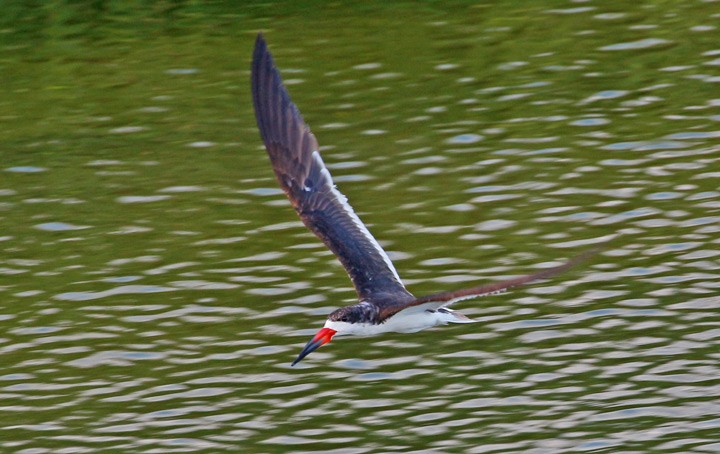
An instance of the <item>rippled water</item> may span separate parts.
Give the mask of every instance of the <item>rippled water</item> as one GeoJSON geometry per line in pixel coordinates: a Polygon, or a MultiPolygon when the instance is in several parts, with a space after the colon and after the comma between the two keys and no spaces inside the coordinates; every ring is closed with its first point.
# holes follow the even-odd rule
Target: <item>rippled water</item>
{"type": "Polygon", "coordinates": [[[528,452],[720,452],[720,92],[717,2],[617,3],[547,1],[523,4],[337,4],[315,9],[285,4],[236,7],[221,5],[154,10],[157,17],[109,3],[106,9],[52,15],[52,9],[15,8],[4,27],[4,94],[0,102],[0,222],[0,362],[0,451],[21,453],[138,452],[528,452]],[[256,130],[249,100],[249,59],[255,32],[263,29],[291,92],[321,142],[323,155],[341,190],[389,253],[409,289],[419,295],[505,278],[556,264],[602,242],[607,248],[586,264],[556,278],[457,306],[482,323],[441,327],[411,335],[337,339],[291,369],[290,363],[330,311],[355,299],[349,280],[333,256],[304,228],[277,187],[256,130]]]}

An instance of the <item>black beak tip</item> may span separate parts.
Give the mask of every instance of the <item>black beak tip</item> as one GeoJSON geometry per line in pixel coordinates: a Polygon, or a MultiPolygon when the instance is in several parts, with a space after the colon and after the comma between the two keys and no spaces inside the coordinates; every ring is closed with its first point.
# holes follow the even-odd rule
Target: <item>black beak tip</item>
{"type": "Polygon", "coordinates": [[[323,344],[319,341],[315,341],[314,339],[307,343],[305,347],[291,365],[291,367],[295,365],[308,355],[314,351],[323,344]]]}
{"type": "Polygon", "coordinates": [[[298,363],[312,351],[315,349],[309,350],[309,352],[307,348],[301,352],[296,359],[292,362],[291,367],[296,365],[298,363]]]}

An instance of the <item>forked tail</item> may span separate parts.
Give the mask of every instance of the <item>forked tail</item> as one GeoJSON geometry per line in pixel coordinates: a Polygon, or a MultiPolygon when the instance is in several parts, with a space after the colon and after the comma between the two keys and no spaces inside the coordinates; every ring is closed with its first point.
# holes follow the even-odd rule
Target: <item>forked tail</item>
{"type": "Polygon", "coordinates": [[[446,315],[445,319],[446,323],[458,323],[462,324],[473,323],[478,322],[478,320],[474,320],[459,312],[445,307],[441,307],[437,312],[446,315]]]}

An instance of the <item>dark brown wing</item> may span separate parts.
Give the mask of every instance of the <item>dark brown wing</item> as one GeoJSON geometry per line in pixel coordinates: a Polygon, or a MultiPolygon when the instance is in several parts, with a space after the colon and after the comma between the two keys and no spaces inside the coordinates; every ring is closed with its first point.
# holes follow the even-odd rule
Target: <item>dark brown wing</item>
{"type": "Polygon", "coordinates": [[[423,310],[435,310],[441,307],[447,306],[459,301],[494,294],[499,293],[509,288],[519,286],[537,280],[549,278],[563,272],[596,254],[601,248],[594,248],[579,255],[561,265],[543,270],[530,274],[507,280],[480,286],[428,295],[403,304],[383,304],[380,311],[380,319],[384,320],[405,309],[416,307],[423,310]]]}
{"type": "Polygon", "coordinates": [[[277,179],[306,226],[325,243],[339,259],[347,271],[361,300],[371,301],[386,298],[390,295],[398,295],[404,301],[410,300],[410,295],[404,287],[390,259],[354,212],[344,196],[335,188],[329,172],[320,157],[318,144],[286,90],[262,35],[257,36],[252,65],[252,89],[255,112],[259,129],[272,163],[277,179]]]}

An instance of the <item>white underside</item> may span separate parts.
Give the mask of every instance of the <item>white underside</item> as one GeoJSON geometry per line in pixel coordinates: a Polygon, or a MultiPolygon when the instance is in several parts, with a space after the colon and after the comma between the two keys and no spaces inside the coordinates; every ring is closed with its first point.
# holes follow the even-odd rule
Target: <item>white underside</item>
{"type": "Polygon", "coordinates": [[[379,324],[351,323],[327,320],[324,327],[336,330],[338,335],[372,336],[390,332],[407,333],[413,333],[439,325],[444,325],[450,323],[473,323],[475,321],[466,317],[458,312],[447,309],[431,312],[415,307],[411,307],[400,312],[391,317],[384,323],[379,324]]]}

